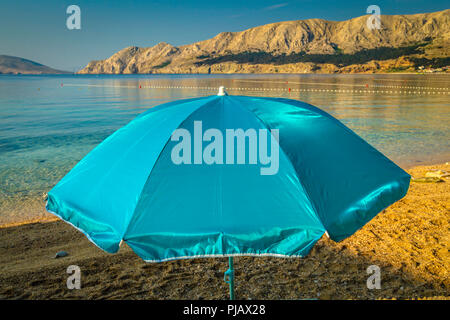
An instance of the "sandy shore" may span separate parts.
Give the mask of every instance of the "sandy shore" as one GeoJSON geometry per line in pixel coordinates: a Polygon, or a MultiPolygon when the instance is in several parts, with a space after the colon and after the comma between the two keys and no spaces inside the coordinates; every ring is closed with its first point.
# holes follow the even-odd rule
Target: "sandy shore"
{"type": "MultiPolygon", "coordinates": [[[[395,298],[400,299],[423,298],[450,298],[450,222],[450,178],[444,182],[434,183],[412,183],[407,196],[384,211],[353,236],[337,244],[325,237],[320,240],[307,258],[299,259],[235,257],[236,279],[236,297],[242,299],[352,299],[395,298]],[[375,264],[381,268],[381,289],[369,290],[366,285],[367,267],[375,264]]],[[[226,299],[228,291],[223,279],[223,273],[227,268],[227,259],[200,259],[176,261],[157,264],[146,264],[127,247],[123,246],[118,254],[112,255],[103,252],[86,239],[82,234],[64,222],[35,223],[0,228],[0,299],[7,299],[226,299]],[[67,275],[66,270],[69,265],[78,265],[82,271],[81,290],[68,290],[66,286],[67,275]],[[62,250],[68,251],[69,256],[53,260],[55,253],[62,250]]],[[[426,171],[437,168],[450,171],[450,165],[418,166],[407,171],[415,177],[424,176],[426,171]]]]}

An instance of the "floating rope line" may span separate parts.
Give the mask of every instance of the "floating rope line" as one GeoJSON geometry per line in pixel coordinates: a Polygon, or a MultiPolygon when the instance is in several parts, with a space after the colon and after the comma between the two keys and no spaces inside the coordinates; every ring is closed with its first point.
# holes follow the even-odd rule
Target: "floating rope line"
{"type": "Polygon", "coordinates": [[[450,90],[447,88],[442,88],[430,87],[412,86],[395,86],[377,85],[372,85],[376,87],[394,88],[400,88],[413,89],[417,89],[434,90],[442,90],[446,91],[450,90]]]}
{"type": "Polygon", "coordinates": [[[117,87],[132,88],[136,88],[136,86],[128,85],[104,85],[86,84],[68,84],[64,83],[64,86],[75,87],[108,87],[112,88],[117,87]]]}
{"type": "MultiPolygon", "coordinates": [[[[310,88],[306,89],[298,88],[263,88],[241,87],[227,87],[227,91],[268,91],[291,92],[326,92],[349,93],[372,93],[395,94],[435,94],[442,95],[450,94],[450,92],[430,91],[411,91],[401,90],[397,91],[389,90],[362,90],[340,89],[324,89],[310,88]]],[[[206,90],[217,91],[217,87],[210,87],[170,86],[145,86],[145,85],[141,88],[156,89],[191,89],[206,90]]]]}
{"type": "MultiPolygon", "coordinates": [[[[376,81],[397,82],[407,82],[424,81],[424,79],[407,79],[409,80],[401,79],[397,79],[379,78],[374,78],[371,80],[376,81]]],[[[443,80],[437,79],[433,78],[435,79],[427,79],[426,81],[430,82],[439,83],[448,83],[448,80],[443,80]]],[[[440,74],[444,76],[448,76],[448,74],[440,74]]],[[[433,76],[437,76],[436,74],[433,76]]]]}
{"type": "Polygon", "coordinates": [[[332,86],[339,86],[362,87],[376,87],[385,88],[408,89],[412,89],[433,90],[437,90],[435,91],[441,90],[448,91],[450,88],[427,87],[419,86],[398,86],[392,85],[370,84],[347,84],[337,83],[315,82],[305,82],[287,81],[255,80],[251,80],[233,79],[233,81],[245,82],[262,83],[275,83],[292,84],[309,85],[332,86]]]}
{"type": "MultiPolygon", "coordinates": [[[[392,90],[348,89],[329,89],[307,88],[284,88],[240,87],[227,87],[227,91],[259,91],[282,92],[321,92],[344,93],[369,93],[392,94],[428,95],[446,95],[450,94],[450,91],[434,91],[414,90],[415,91],[407,90],[392,90]]],[[[150,85],[105,85],[83,84],[64,84],[64,86],[68,86],[75,87],[80,86],[89,87],[110,87],[112,88],[117,87],[139,89],[191,89],[200,90],[217,91],[217,87],[199,86],[172,86],[150,85]]],[[[414,87],[417,88],[425,88],[423,87],[414,87]]]]}

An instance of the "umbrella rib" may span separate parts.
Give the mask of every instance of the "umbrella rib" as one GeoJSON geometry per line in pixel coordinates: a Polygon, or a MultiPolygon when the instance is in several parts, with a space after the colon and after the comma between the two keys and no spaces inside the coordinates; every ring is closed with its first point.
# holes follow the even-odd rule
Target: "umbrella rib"
{"type": "MultiPolygon", "coordinates": [[[[221,248],[222,252],[224,252],[224,243],[223,222],[223,190],[222,186],[223,180],[222,181],[223,175],[223,173],[222,166],[219,166],[218,187],[218,200],[219,204],[218,206],[218,210],[220,225],[220,229],[222,229],[223,230],[219,230],[220,234],[221,248]]],[[[222,97],[221,102],[221,107],[220,111],[221,113],[220,122],[223,129],[224,126],[224,113],[225,115],[224,108],[224,100],[222,97]]]]}
{"type": "MultiPolygon", "coordinates": [[[[122,240],[126,242],[125,236],[128,231],[131,222],[136,212],[136,210],[140,202],[142,197],[142,193],[149,181],[155,167],[164,151],[171,140],[171,136],[169,136],[164,146],[159,153],[149,173],[140,193],[139,192],[139,197],[135,208],[134,209],[133,214],[131,214],[130,218],[124,231],[122,236],[122,240]]],[[[178,124],[177,128],[178,128],[184,124],[191,116],[199,111],[199,110],[204,108],[213,103],[217,100],[218,97],[213,97],[215,98],[210,101],[208,101],[200,106],[192,112],[182,121],[178,124]]]]}
{"type": "MultiPolygon", "coordinates": [[[[278,141],[279,148],[281,153],[286,157],[290,164],[294,169],[295,175],[299,184],[302,188],[314,212],[318,221],[319,221],[325,231],[327,231],[327,230],[320,218],[320,216],[316,207],[309,194],[300,179],[294,165],[293,164],[291,160],[286,154],[281,146],[278,141]]],[[[271,128],[267,125],[268,124],[264,121],[256,114],[251,110],[242,106],[240,103],[235,104],[240,108],[248,111],[252,113],[258,121],[260,121],[267,130],[271,133],[271,128]]]]}

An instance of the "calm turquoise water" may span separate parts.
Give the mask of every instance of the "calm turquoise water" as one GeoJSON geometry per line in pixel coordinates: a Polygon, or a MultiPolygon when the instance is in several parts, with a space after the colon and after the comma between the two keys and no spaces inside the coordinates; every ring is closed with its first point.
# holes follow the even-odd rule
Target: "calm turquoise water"
{"type": "Polygon", "coordinates": [[[106,137],[145,110],[159,104],[174,100],[215,94],[217,86],[224,85],[230,89],[230,94],[288,97],[316,105],[339,119],[374,146],[402,167],[450,160],[450,75],[212,75],[174,75],[168,76],[144,75],[140,76],[0,76],[0,225],[12,222],[44,217],[42,194],[50,189],[85,155],[106,137]],[[185,88],[151,88],[156,86],[185,88]]]}

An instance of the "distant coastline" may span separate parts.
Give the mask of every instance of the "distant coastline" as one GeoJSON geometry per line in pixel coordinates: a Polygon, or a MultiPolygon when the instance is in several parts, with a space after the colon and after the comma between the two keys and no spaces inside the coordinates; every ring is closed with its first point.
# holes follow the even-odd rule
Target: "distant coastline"
{"type": "Polygon", "coordinates": [[[5,55],[0,55],[0,74],[15,75],[39,75],[62,74],[74,74],[70,72],[54,69],[34,61],[18,57],[5,55]]]}
{"type": "Polygon", "coordinates": [[[100,73],[90,73],[68,72],[63,71],[59,73],[4,73],[0,72],[0,76],[62,76],[66,75],[73,76],[136,76],[154,75],[156,76],[169,75],[193,75],[191,76],[200,75],[198,76],[207,75],[257,75],[309,75],[307,74],[316,75],[376,75],[374,74],[383,75],[450,75],[450,71],[437,71],[427,72],[409,71],[387,72],[350,72],[328,73],[323,72],[319,73],[315,72],[307,72],[303,73],[295,72],[230,72],[202,73],[198,72],[192,73],[137,73],[133,74],[129,73],[122,74],[100,73]]]}

